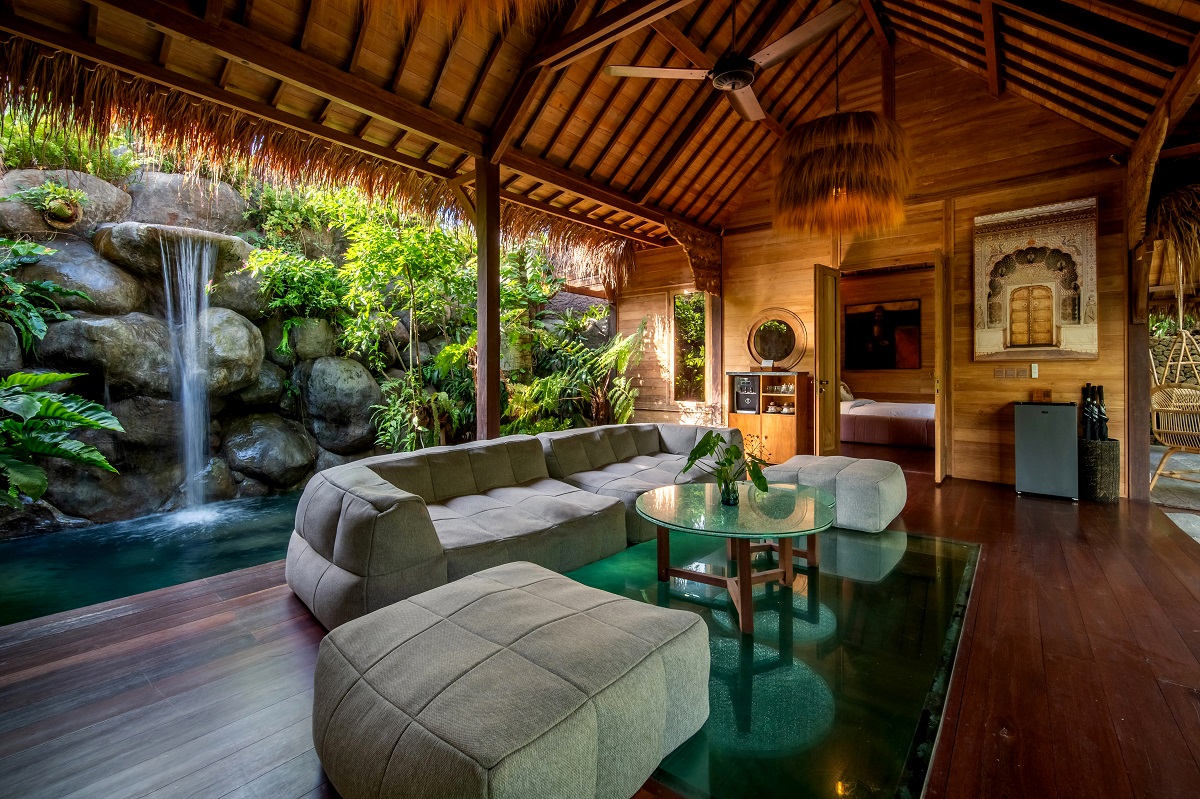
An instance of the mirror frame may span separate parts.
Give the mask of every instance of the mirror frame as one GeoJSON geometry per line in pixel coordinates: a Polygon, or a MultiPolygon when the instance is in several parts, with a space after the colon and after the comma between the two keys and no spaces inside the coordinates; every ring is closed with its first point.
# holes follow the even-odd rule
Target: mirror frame
{"type": "Polygon", "coordinates": [[[755,316],[749,327],[747,335],[747,348],[754,365],[759,366],[764,358],[755,348],[755,334],[764,322],[775,320],[780,321],[790,326],[796,335],[796,343],[791,353],[784,358],[775,360],[774,366],[778,369],[788,371],[801,361],[806,353],[808,341],[807,330],[802,320],[793,312],[783,308],[775,307],[765,309],[755,316]]]}

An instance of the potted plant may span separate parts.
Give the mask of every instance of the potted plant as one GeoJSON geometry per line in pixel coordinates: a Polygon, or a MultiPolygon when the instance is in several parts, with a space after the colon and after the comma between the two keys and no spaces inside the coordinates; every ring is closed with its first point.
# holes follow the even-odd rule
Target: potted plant
{"type": "Polygon", "coordinates": [[[690,453],[688,460],[681,473],[685,473],[695,466],[713,475],[720,489],[722,503],[726,505],[737,505],[739,501],[737,482],[747,475],[758,490],[766,492],[769,486],[761,468],[767,462],[756,455],[727,442],[715,431],[709,430],[696,444],[690,453]],[[714,457],[709,463],[701,460],[710,456],[714,457]]]}
{"type": "Polygon", "coordinates": [[[88,202],[87,194],[83,190],[69,188],[53,180],[49,180],[40,185],[23,189],[3,199],[7,201],[20,201],[40,212],[44,220],[51,226],[58,229],[66,229],[77,223],[82,217],[82,206],[88,202]]]}

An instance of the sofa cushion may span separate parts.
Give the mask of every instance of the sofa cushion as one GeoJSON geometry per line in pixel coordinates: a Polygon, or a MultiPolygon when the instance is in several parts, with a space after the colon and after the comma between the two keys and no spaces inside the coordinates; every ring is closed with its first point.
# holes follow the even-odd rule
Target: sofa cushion
{"type": "Polygon", "coordinates": [[[345,799],[404,796],[413,799],[473,797],[496,799],[620,799],[635,794],[665,756],[698,731],[708,716],[708,629],[698,615],[638,602],[584,586],[525,562],[497,567],[380,610],[335,631],[321,643],[314,682],[313,743],[330,780],[345,799]]]}
{"type": "Polygon", "coordinates": [[[834,493],[837,505],[836,527],[876,533],[881,531],[903,510],[907,497],[906,481],[902,470],[896,463],[871,459],[858,459],[841,456],[821,456],[801,455],[792,457],[782,464],[766,467],[764,474],[770,482],[786,482],[818,488],[834,493]]]}
{"type": "Polygon", "coordinates": [[[529,561],[559,572],[569,571],[621,551],[626,543],[623,505],[613,499],[578,489],[556,480],[545,478],[514,486],[502,487],[429,505],[428,512],[445,552],[449,580],[454,580],[501,563],[517,561],[529,561]]]}

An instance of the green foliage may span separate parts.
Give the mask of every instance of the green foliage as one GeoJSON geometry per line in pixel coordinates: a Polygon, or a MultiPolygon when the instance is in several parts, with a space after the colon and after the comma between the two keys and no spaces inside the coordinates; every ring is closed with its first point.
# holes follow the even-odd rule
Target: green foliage
{"type": "Polygon", "coordinates": [[[13,277],[12,272],[21,266],[35,263],[42,257],[57,252],[34,242],[16,241],[0,238],[0,319],[11,324],[18,333],[23,350],[30,351],[36,341],[40,341],[47,333],[47,321],[57,321],[71,318],[57,304],[55,297],[73,296],[91,300],[85,293],[64,288],[50,280],[23,282],[13,277]]]}
{"type": "Polygon", "coordinates": [[[55,457],[113,472],[117,471],[96,448],[70,436],[79,429],[123,430],[118,420],[102,406],[78,396],[49,392],[41,390],[55,383],[81,376],[77,373],[35,373],[18,372],[0,382],[0,475],[5,481],[0,501],[12,508],[20,508],[22,494],[36,501],[43,495],[48,485],[45,470],[34,462],[38,458],[55,457]]]}
{"type": "Polygon", "coordinates": [[[748,474],[751,481],[757,489],[764,492],[768,491],[768,484],[762,470],[766,462],[755,454],[743,451],[740,447],[728,443],[715,431],[709,430],[695,445],[681,474],[695,467],[713,475],[719,484],[724,486],[737,481],[748,474]]]}
{"type": "Polygon", "coordinates": [[[76,217],[79,209],[89,201],[86,192],[78,189],[71,189],[54,180],[47,180],[42,184],[22,189],[0,200],[21,202],[46,215],[58,220],[67,221],[76,217]]]}
{"type": "Polygon", "coordinates": [[[641,360],[645,324],[644,320],[637,332],[627,337],[617,335],[599,349],[590,349],[581,341],[562,341],[551,345],[551,351],[548,361],[554,365],[548,373],[525,384],[512,383],[508,387],[508,405],[505,411],[511,428],[517,430],[531,429],[549,419],[567,422],[566,427],[620,423],[626,423],[632,418],[637,391],[631,384],[625,372],[641,360]]]}
{"type": "Polygon", "coordinates": [[[120,182],[130,175],[144,162],[130,138],[119,134],[110,135],[96,147],[92,147],[81,134],[73,135],[47,131],[44,127],[31,127],[27,120],[15,117],[9,114],[0,119],[0,149],[5,169],[67,169],[89,173],[109,182],[120,182]]]}
{"type": "MultiPolygon", "coordinates": [[[[1149,332],[1151,337],[1174,337],[1178,332],[1178,321],[1176,312],[1172,310],[1151,311],[1149,321],[1149,332]]],[[[1196,330],[1199,324],[1195,316],[1185,313],[1184,320],[1185,329],[1191,331],[1196,330]]]]}
{"type": "Polygon", "coordinates": [[[674,295],[674,339],[675,373],[674,396],[675,401],[692,402],[704,401],[705,396],[705,367],[706,363],[705,342],[706,337],[705,296],[703,292],[674,295]]]}
{"type": "MultiPolygon", "coordinates": [[[[312,191],[303,191],[274,187],[268,184],[260,184],[253,189],[244,215],[249,225],[262,232],[253,243],[301,256],[305,254],[305,241],[315,241],[316,237],[311,234],[323,231],[330,222],[323,210],[325,203],[320,194],[312,191]]],[[[333,252],[320,253],[327,258],[331,257],[333,252]]]]}

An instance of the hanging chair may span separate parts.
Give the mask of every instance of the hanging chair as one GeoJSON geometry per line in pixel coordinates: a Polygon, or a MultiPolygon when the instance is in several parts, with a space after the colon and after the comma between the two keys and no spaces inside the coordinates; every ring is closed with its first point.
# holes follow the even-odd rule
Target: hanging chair
{"type": "Polygon", "coordinates": [[[1194,385],[1176,384],[1163,384],[1152,388],[1150,400],[1152,417],[1152,429],[1155,437],[1168,448],[1156,470],[1150,485],[1152,491],[1160,476],[1200,483],[1200,469],[1172,471],[1166,471],[1165,467],[1172,456],[1180,452],[1200,454],[1200,387],[1194,385]]]}

